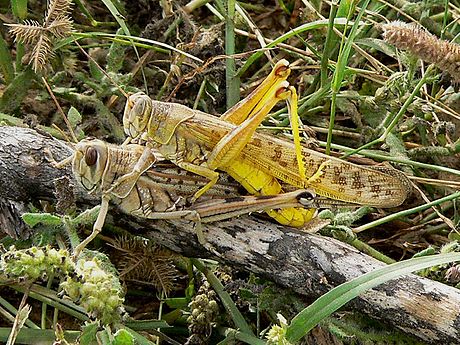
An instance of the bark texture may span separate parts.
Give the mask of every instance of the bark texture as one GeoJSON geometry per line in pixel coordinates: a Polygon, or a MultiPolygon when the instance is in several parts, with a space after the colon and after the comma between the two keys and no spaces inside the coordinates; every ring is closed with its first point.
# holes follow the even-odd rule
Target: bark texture
{"type": "MultiPolygon", "coordinates": [[[[305,233],[248,216],[226,221],[203,225],[206,232],[206,238],[222,255],[218,260],[263,276],[302,295],[315,299],[337,285],[385,265],[338,240],[305,233]]],[[[414,275],[407,275],[371,290],[351,302],[352,307],[427,342],[435,344],[458,344],[460,340],[460,293],[457,289],[414,275]]],[[[29,129],[10,127],[0,127],[0,199],[20,206],[34,198],[53,199],[54,179],[64,176],[72,177],[70,169],[60,170],[53,168],[45,158],[43,150],[47,147],[58,160],[68,156],[72,151],[63,143],[29,129]]],[[[147,221],[121,215],[114,218],[115,222],[135,231],[141,232],[146,236],[185,256],[202,257],[210,255],[198,244],[192,223],[180,221],[147,221]]],[[[94,204],[94,199],[76,186],[76,202],[94,204]]]]}

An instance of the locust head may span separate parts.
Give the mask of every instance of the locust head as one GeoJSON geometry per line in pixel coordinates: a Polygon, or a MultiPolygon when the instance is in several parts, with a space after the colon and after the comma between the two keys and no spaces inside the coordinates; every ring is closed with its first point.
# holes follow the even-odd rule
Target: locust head
{"type": "Polygon", "coordinates": [[[108,149],[106,144],[103,141],[95,139],[85,139],[76,144],[75,151],[72,163],[72,169],[76,179],[89,193],[94,192],[103,182],[107,160],[107,153],[108,149]]]}
{"type": "Polygon", "coordinates": [[[127,136],[133,139],[138,139],[142,134],[148,130],[149,118],[150,120],[152,109],[152,101],[150,97],[141,92],[130,95],[126,103],[123,117],[123,121],[124,131],[127,136]]]}

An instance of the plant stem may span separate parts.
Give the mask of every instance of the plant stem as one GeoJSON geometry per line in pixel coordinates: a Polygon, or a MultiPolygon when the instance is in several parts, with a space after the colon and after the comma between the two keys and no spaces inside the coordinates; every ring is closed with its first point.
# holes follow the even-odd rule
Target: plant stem
{"type": "Polygon", "coordinates": [[[353,230],[356,234],[357,233],[364,231],[374,227],[385,223],[403,216],[409,215],[426,209],[440,204],[444,202],[454,200],[460,197],[460,192],[457,192],[450,195],[419,206],[399,212],[392,214],[374,221],[358,227],[353,230]]]}
{"type": "Polygon", "coordinates": [[[235,59],[231,56],[235,54],[235,35],[234,31],[235,7],[235,0],[227,0],[226,28],[225,33],[225,52],[227,56],[226,61],[226,87],[227,105],[227,109],[231,108],[235,104],[239,101],[240,96],[239,91],[240,84],[239,79],[236,74],[236,68],[235,59]]]}
{"type": "Polygon", "coordinates": [[[358,239],[356,239],[352,241],[351,240],[350,244],[360,251],[368,255],[373,257],[378,260],[387,264],[390,264],[396,262],[396,261],[387,256],[373,248],[366,243],[358,239]]]}

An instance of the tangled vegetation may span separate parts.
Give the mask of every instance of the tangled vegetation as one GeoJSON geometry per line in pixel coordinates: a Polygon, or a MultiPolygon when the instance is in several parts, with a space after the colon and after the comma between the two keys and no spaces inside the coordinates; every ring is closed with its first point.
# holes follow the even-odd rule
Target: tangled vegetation
{"type": "MultiPolygon", "coordinates": [[[[416,270],[419,275],[459,288],[459,256],[460,114],[458,85],[460,61],[459,35],[460,1],[351,1],[330,2],[314,0],[194,1],[51,0],[47,1],[5,0],[0,1],[0,126],[27,126],[70,143],[92,136],[119,144],[125,140],[122,123],[125,95],[144,90],[152,99],[178,103],[218,116],[253,91],[279,59],[289,60],[292,71],[289,81],[298,91],[303,144],[364,165],[389,164],[403,172],[415,187],[411,196],[400,207],[382,210],[368,207],[320,210],[318,217],[324,221],[316,232],[339,239],[388,264],[396,263],[399,276],[416,270]],[[411,267],[405,266],[403,260],[415,258],[411,267]]],[[[346,344],[375,343],[416,344],[425,338],[406,334],[351,311],[334,312],[358,294],[392,278],[388,266],[375,281],[365,277],[344,287],[350,295],[341,300],[345,290],[337,290],[306,309],[309,300],[244,270],[232,270],[220,263],[182,257],[146,238],[131,234],[108,222],[96,245],[75,259],[68,250],[76,247],[97,218],[98,207],[84,212],[70,195],[68,183],[57,185],[55,202],[32,200],[22,218],[24,228],[33,229],[33,236],[14,238],[1,214],[3,201],[0,193],[0,229],[11,235],[2,237],[0,308],[4,321],[0,331],[1,342],[73,344],[149,344],[154,343],[189,344],[222,344],[244,342],[252,344],[329,343],[346,344]]],[[[286,107],[278,106],[260,129],[271,135],[290,138],[290,120],[286,107]]]]}

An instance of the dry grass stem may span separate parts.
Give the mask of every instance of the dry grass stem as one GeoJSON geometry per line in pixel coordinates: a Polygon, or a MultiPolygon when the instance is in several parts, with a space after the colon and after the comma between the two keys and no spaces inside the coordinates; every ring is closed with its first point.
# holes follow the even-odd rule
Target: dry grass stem
{"type": "Polygon", "coordinates": [[[130,237],[124,236],[115,240],[112,246],[124,254],[119,262],[120,274],[123,279],[152,284],[159,291],[167,295],[177,287],[176,279],[180,274],[173,264],[173,253],[167,250],[161,248],[149,242],[143,240],[138,237],[130,237]]]}

